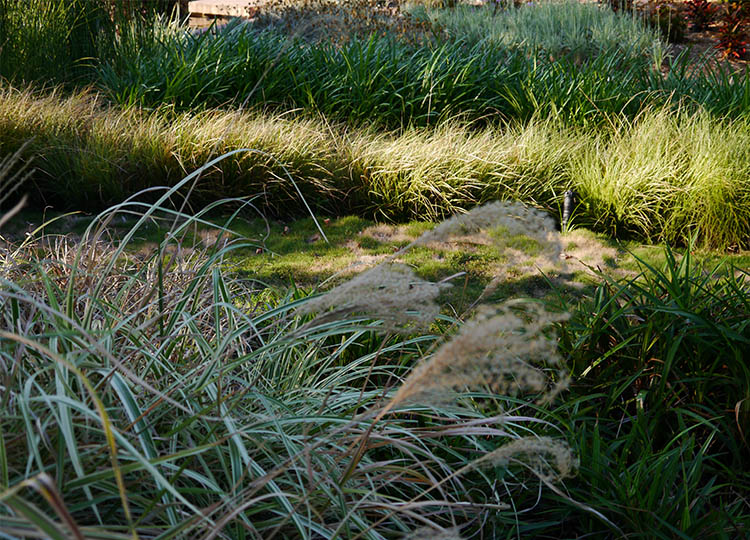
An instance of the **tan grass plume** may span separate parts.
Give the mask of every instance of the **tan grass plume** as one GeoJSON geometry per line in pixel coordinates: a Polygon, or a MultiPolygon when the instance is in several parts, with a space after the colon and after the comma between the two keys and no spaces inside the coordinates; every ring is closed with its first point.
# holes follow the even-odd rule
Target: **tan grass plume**
{"type": "Polygon", "coordinates": [[[385,263],[364,272],[324,294],[305,303],[298,309],[298,313],[305,314],[316,312],[322,313],[315,319],[316,323],[337,320],[350,315],[359,314],[382,320],[383,324],[377,327],[379,331],[402,333],[428,329],[441,310],[436,301],[440,291],[450,285],[443,283],[434,283],[419,278],[409,266],[395,263],[385,263]]]}
{"type": "Polygon", "coordinates": [[[542,365],[560,367],[561,359],[550,326],[567,318],[567,314],[549,312],[540,304],[528,301],[510,301],[497,306],[482,306],[474,318],[463,325],[455,336],[444,344],[430,357],[422,360],[412,371],[391,400],[390,408],[401,402],[414,399],[439,400],[452,397],[452,391],[468,387],[486,386],[498,394],[514,396],[528,392],[540,394],[539,402],[547,402],[567,386],[567,379],[562,369],[557,372],[558,382],[552,383],[542,365]]]}

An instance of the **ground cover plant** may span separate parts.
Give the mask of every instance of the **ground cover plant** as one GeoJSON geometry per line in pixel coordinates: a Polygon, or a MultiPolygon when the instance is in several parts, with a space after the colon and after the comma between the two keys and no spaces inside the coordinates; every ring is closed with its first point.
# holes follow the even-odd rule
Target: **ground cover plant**
{"type": "Polygon", "coordinates": [[[633,122],[622,119],[605,128],[581,128],[567,125],[561,118],[474,130],[456,122],[431,130],[416,129],[394,133],[352,128],[318,120],[247,113],[213,111],[197,114],[110,109],[93,93],[62,97],[5,89],[0,102],[0,148],[11,153],[33,138],[25,150],[26,158],[38,153],[34,181],[45,203],[73,209],[103,207],[147,187],[178,182],[186,172],[200,166],[214,152],[250,147],[258,151],[238,154],[204,172],[191,197],[194,205],[255,192],[263,194],[257,202],[270,216],[305,212],[298,190],[316,209],[331,216],[354,212],[381,219],[438,219],[495,198],[524,200],[560,217],[564,191],[574,189],[579,196],[572,219],[580,226],[618,236],[684,244],[695,233],[701,245],[721,248],[747,246],[750,216],[748,183],[750,127],[746,119],[717,119],[706,113],[690,114],[661,110],[645,112],[633,122]]]}
{"type": "Polygon", "coordinates": [[[419,48],[388,38],[353,39],[342,45],[310,44],[266,30],[257,31],[236,22],[215,35],[207,32],[195,37],[178,28],[164,29],[167,36],[148,40],[138,37],[135,44],[121,45],[118,56],[99,67],[99,86],[113,102],[124,105],[134,104],[151,107],[169,103],[181,108],[222,105],[230,103],[286,110],[297,108],[354,124],[375,123],[391,128],[432,125],[458,116],[477,121],[492,115],[508,118],[529,118],[539,109],[558,110],[577,122],[584,122],[598,110],[638,109],[632,98],[645,90],[641,67],[632,67],[631,74],[614,78],[615,69],[624,70],[619,52],[611,51],[579,66],[573,59],[532,63],[525,53],[449,41],[419,48]]]}
{"type": "MultiPolygon", "coordinates": [[[[501,118],[527,119],[534,115],[562,114],[575,123],[602,123],[606,114],[637,115],[645,106],[671,104],[698,105],[720,114],[744,115],[748,109],[748,76],[732,76],[722,64],[697,66],[686,54],[664,61],[665,47],[635,15],[575,2],[547,2],[517,9],[471,8],[421,11],[422,15],[408,18],[420,29],[368,34],[369,21],[357,37],[339,44],[337,35],[314,43],[270,29],[267,24],[231,24],[217,31],[192,33],[178,21],[140,16],[113,18],[108,13],[121,13],[121,9],[92,8],[83,0],[68,4],[51,0],[39,0],[40,8],[22,12],[40,15],[46,9],[62,14],[20,24],[15,16],[17,3],[6,2],[3,21],[7,65],[1,73],[17,82],[39,80],[72,83],[94,82],[116,103],[157,107],[168,103],[182,108],[245,104],[282,109],[297,108],[356,123],[376,122],[389,127],[429,125],[455,116],[485,122],[489,115],[501,118]],[[48,64],[14,54],[45,54],[47,49],[67,57],[48,64]],[[41,45],[20,49],[15,45],[33,40],[24,34],[34,30],[41,45]],[[419,20],[434,21],[430,30],[421,29],[419,20]],[[87,45],[77,45],[71,36],[84,36],[87,45]],[[13,69],[27,69],[28,74],[14,74],[13,69]],[[543,42],[529,36],[548,35],[543,42]],[[89,30],[78,32],[80,24],[89,30]]],[[[404,13],[396,8],[393,20],[405,21],[404,13]]],[[[302,34],[304,23],[292,26],[302,34]]]]}
{"type": "MultiPolygon", "coordinates": [[[[686,54],[668,60],[663,69],[665,47],[637,17],[591,5],[582,6],[575,2],[552,3],[496,11],[492,8],[422,11],[424,19],[413,16],[409,20],[433,20],[432,29],[367,35],[368,24],[358,37],[339,42],[336,36],[313,43],[269,28],[267,24],[232,24],[219,30],[194,34],[176,20],[130,17],[115,25],[116,35],[88,32],[93,49],[82,61],[80,53],[55,64],[62,74],[47,73],[49,80],[69,83],[73,64],[87,73],[79,82],[93,81],[116,103],[156,107],[167,103],[182,108],[235,105],[270,107],[285,111],[293,107],[354,123],[377,122],[389,128],[433,124],[456,116],[483,123],[488,117],[526,119],[536,115],[564,115],[573,123],[602,123],[608,114],[637,115],[645,106],[670,104],[699,105],[719,114],[744,115],[748,109],[748,77],[733,76],[721,65],[696,66],[686,54]],[[528,37],[541,34],[549,37],[543,42],[528,37]]],[[[50,28],[51,36],[42,40],[59,52],[68,50],[67,37],[50,28]]],[[[8,66],[32,66],[34,62],[13,60],[8,66]]],[[[14,77],[17,81],[39,79],[36,75],[14,77]]],[[[396,12],[395,20],[404,20],[403,12],[396,12]]],[[[302,34],[304,24],[292,26],[302,34]]],[[[10,18],[4,27],[14,28],[10,18]]],[[[64,17],[59,24],[71,26],[64,17]]],[[[108,26],[94,22],[96,28],[108,26]]]]}
{"type": "MultiPolygon", "coordinates": [[[[155,106],[166,102],[182,107],[224,104],[228,102],[300,108],[357,123],[374,121],[390,127],[431,124],[457,115],[474,121],[489,116],[526,119],[535,114],[563,114],[575,123],[603,122],[602,113],[636,115],[644,106],[669,103],[698,104],[719,114],[744,115],[748,109],[748,77],[731,77],[723,65],[697,65],[686,55],[665,59],[665,46],[637,17],[575,2],[552,3],[494,12],[492,7],[414,12],[426,20],[433,20],[435,28],[414,44],[391,36],[363,35],[338,42],[338,37],[313,43],[254,25],[233,23],[215,33],[205,32],[195,37],[176,25],[139,26],[122,36],[117,52],[99,68],[100,86],[116,102],[155,106]],[[529,36],[547,35],[546,42],[529,36]]],[[[304,34],[304,19],[294,27],[304,34]]]]}
{"type": "MultiPolygon", "coordinates": [[[[591,465],[582,469],[579,479],[589,478],[590,500],[599,500],[598,508],[607,508],[631,534],[657,538],[680,537],[739,538],[747,534],[747,505],[741,493],[748,487],[747,432],[750,419],[747,396],[750,389],[745,350],[748,337],[748,272],[721,263],[711,266],[694,265],[689,252],[679,259],[668,249],[663,267],[644,264],[641,279],[606,279],[568,326],[563,348],[568,349],[580,387],[572,391],[585,397],[578,412],[596,421],[577,431],[582,461],[591,465]],[[602,483],[596,479],[604,472],[616,482],[602,483]]],[[[592,523],[585,530],[597,527],[592,523]]]]}
{"type": "MultiPolygon", "coordinates": [[[[417,7],[359,1],[350,6],[314,0],[299,5],[282,2],[255,20],[197,32],[162,17],[100,9],[105,4],[34,0],[53,17],[0,10],[1,76],[0,151],[0,175],[0,537],[191,538],[744,538],[750,522],[748,324],[750,77],[732,62],[717,63],[658,40],[664,24],[650,28],[624,1],[598,6],[569,2],[417,7]],[[37,60],[53,48],[58,62],[48,66],[37,60]],[[69,25],[102,19],[68,35],[69,25]],[[83,61],[74,40],[90,45],[83,61]]],[[[682,16],[659,1],[654,18],[682,16]]]]}
{"type": "MultiPolygon", "coordinates": [[[[435,296],[449,284],[420,281],[402,266],[387,262],[318,297],[258,297],[248,284],[224,274],[219,261],[238,246],[230,243],[201,252],[183,250],[176,237],[201,215],[186,219],[162,244],[158,252],[136,262],[124,256],[128,240],[156,209],[150,206],[118,247],[108,245],[94,226],[72,246],[64,237],[27,238],[23,245],[3,245],[2,305],[3,413],[3,503],[15,513],[1,517],[3,530],[23,535],[35,529],[51,537],[128,534],[179,536],[383,537],[427,528],[455,530],[494,526],[498,515],[512,511],[502,499],[528,482],[532,471],[547,485],[571,472],[575,460],[553,426],[532,413],[565,382],[547,326],[564,317],[531,302],[489,306],[463,324],[443,317],[439,325],[459,324],[454,337],[443,342],[428,330],[440,312],[435,296]],[[514,400],[501,405],[504,397],[526,395],[541,402],[527,411],[514,400]],[[54,508],[56,519],[46,517],[34,489],[54,508]],[[379,295],[379,302],[356,303],[367,293],[379,295]],[[492,400],[494,415],[474,400],[492,400]],[[513,475],[498,479],[498,466],[513,475]]],[[[443,224],[424,235],[424,243],[453,235],[478,234],[501,223],[504,235],[532,232],[540,246],[557,242],[549,218],[519,205],[495,204],[443,224]]],[[[145,211],[143,205],[129,203],[100,216],[105,222],[119,212],[145,211]]]]}

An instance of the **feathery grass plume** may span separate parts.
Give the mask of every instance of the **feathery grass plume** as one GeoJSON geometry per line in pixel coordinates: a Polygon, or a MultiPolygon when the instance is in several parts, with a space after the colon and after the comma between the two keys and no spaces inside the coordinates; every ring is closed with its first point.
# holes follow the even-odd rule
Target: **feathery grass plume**
{"type": "Polygon", "coordinates": [[[420,527],[420,528],[412,532],[405,537],[404,540],[462,540],[462,537],[460,536],[458,527],[454,527],[446,529],[437,529],[430,527],[420,527]]]}
{"type": "Polygon", "coordinates": [[[363,314],[384,321],[377,329],[382,332],[408,333],[428,329],[439,313],[441,309],[436,300],[442,289],[451,286],[445,283],[435,283],[423,280],[415,275],[414,271],[406,265],[394,263],[384,263],[364,272],[324,294],[305,303],[298,310],[298,314],[308,314],[314,312],[323,312],[315,318],[314,324],[340,319],[351,314],[363,314]]]}
{"type": "Polygon", "coordinates": [[[554,262],[559,261],[561,250],[559,235],[556,230],[554,220],[543,212],[518,202],[504,201],[495,201],[475,208],[468,213],[455,216],[443,222],[417,239],[415,245],[423,245],[447,240],[460,236],[486,234],[499,248],[508,248],[513,246],[513,241],[521,236],[533,240],[538,246],[539,256],[554,262]]]}
{"type": "Polygon", "coordinates": [[[462,238],[494,245],[505,257],[507,262],[496,269],[496,275],[490,282],[475,303],[483,301],[496,290],[498,286],[512,274],[519,275],[534,274],[538,269],[548,273],[562,269],[562,243],[553,219],[543,212],[518,202],[504,201],[495,201],[475,208],[468,213],[452,217],[417,239],[413,245],[433,244],[446,241],[458,241],[462,238]]]}
{"type": "Polygon", "coordinates": [[[506,444],[491,452],[474,462],[474,466],[489,465],[507,468],[511,462],[516,461],[531,469],[534,474],[547,481],[558,481],[571,475],[578,466],[577,462],[570,447],[565,442],[547,437],[530,436],[520,438],[506,444]]]}
{"type": "Polygon", "coordinates": [[[434,354],[415,367],[387,406],[387,411],[405,400],[420,399],[443,401],[452,397],[452,390],[464,387],[487,385],[498,394],[516,396],[523,392],[541,393],[538,403],[548,402],[567,386],[567,377],[563,370],[558,371],[558,382],[553,384],[542,367],[534,364],[541,362],[551,366],[561,365],[561,358],[555,341],[549,330],[551,324],[567,320],[567,314],[550,312],[538,303],[514,300],[496,306],[481,305],[474,319],[464,324],[455,337],[441,346],[434,354]]]}

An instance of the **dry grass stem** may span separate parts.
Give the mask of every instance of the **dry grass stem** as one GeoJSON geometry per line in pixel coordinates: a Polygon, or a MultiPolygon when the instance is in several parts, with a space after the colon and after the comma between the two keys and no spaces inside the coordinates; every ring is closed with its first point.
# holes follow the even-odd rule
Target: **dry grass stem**
{"type": "Polygon", "coordinates": [[[299,314],[322,313],[315,319],[316,323],[339,319],[354,314],[361,314],[383,320],[383,324],[378,327],[378,331],[402,333],[428,329],[439,313],[440,307],[436,300],[441,290],[451,285],[443,283],[433,283],[417,277],[412,269],[405,265],[394,263],[380,265],[362,273],[345,283],[334,288],[325,294],[306,303],[297,310],[299,314]]]}
{"type": "Polygon", "coordinates": [[[548,481],[558,481],[572,475],[578,464],[569,446],[564,442],[547,437],[530,436],[515,440],[487,454],[475,462],[475,466],[489,465],[507,468],[512,461],[519,462],[528,467],[539,477],[548,481]]]}
{"type": "Polygon", "coordinates": [[[561,361],[556,342],[550,334],[549,326],[566,319],[566,314],[548,312],[543,306],[534,303],[513,301],[496,307],[482,306],[475,318],[462,326],[457,335],[443,345],[430,357],[415,367],[392,399],[389,408],[407,400],[422,398],[442,400],[452,397],[452,391],[467,386],[487,386],[498,394],[515,396],[523,392],[542,393],[541,401],[548,401],[547,394],[554,396],[565,387],[565,379],[560,372],[561,383],[551,386],[549,378],[543,369],[536,364],[542,362],[551,366],[559,366],[561,361]]]}

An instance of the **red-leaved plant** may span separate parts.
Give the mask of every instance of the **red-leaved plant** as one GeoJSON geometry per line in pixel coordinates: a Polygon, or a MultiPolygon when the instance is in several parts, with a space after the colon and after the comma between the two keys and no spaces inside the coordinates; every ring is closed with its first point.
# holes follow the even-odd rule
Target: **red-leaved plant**
{"type": "Polygon", "coordinates": [[[708,0],[687,0],[685,3],[685,7],[693,30],[700,31],[705,30],[714,19],[719,9],[720,8],[708,0]]]}
{"type": "Polygon", "coordinates": [[[717,47],[723,51],[724,57],[738,59],[745,57],[750,42],[747,31],[747,20],[740,7],[732,7],[727,9],[721,19],[721,23],[718,29],[718,42],[717,47]]]}

